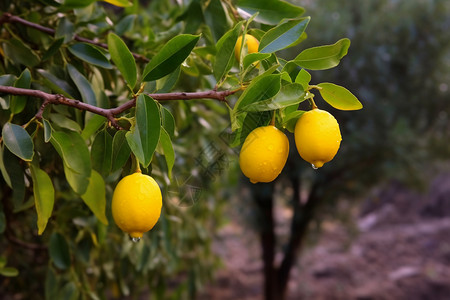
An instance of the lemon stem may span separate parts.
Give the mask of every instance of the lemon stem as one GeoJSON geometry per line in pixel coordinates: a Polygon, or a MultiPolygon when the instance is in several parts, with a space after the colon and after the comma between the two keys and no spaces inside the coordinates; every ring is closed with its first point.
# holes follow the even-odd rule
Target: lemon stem
{"type": "Polygon", "coordinates": [[[317,109],[318,108],[313,99],[314,98],[311,98],[307,100],[310,102],[312,109],[317,109]]]}
{"type": "Polygon", "coordinates": [[[275,126],[275,116],[276,112],[274,110],[272,117],[270,124],[270,125],[275,126]]]}
{"type": "Polygon", "coordinates": [[[140,163],[136,156],[132,153],[131,155],[132,159],[132,167],[134,164],[134,169],[135,171],[133,172],[137,173],[141,173],[142,172],[140,168],[140,163]]]}

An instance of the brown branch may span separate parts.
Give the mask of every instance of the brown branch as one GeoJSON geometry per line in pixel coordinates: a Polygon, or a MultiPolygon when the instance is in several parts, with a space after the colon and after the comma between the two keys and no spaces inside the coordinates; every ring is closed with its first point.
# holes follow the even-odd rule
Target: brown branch
{"type": "MultiPolygon", "coordinates": [[[[132,99],[121,105],[115,108],[106,109],[97,107],[80,101],[78,100],[70,99],[61,95],[51,94],[38,90],[18,88],[9,86],[0,86],[0,93],[28,96],[39,98],[44,100],[44,101],[35,116],[38,119],[42,119],[43,112],[46,106],[50,104],[60,104],[76,108],[80,110],[87,111],[106,117],[111,124],[118,129],[122,129],[114,117],[120,114],[136,105],[136,100],[132,99]]],[[[226,97],[239,91],[240,89],[235,90],[230,90],[218,91],[214,90],[198,92],[192,92],[188,93],[184,92],[178,92],[159,94],[147,94],[157,101],[178,100],[209,99],[218,100],[222,102],[226,102],[226,97]]]]}
{"type": "MultiPolygon", "coordinates": [[[[50,28],[34,23],[13,15],[9,13],[4,13],[0,19],[0,25],[4,23],[18,23],[45,33],[50,35],[54,35],[56,31],[54,29],[50,28]]],[[[75,34],[73,38],[77,41],[92,44],[103,48],[108,49],[108,45],[107,44],[88,39],[75,34]]],[[[135,58],[144,62],[149,62],[149,59],[146,57],[136,53],[131,53],[135,58]]]]}

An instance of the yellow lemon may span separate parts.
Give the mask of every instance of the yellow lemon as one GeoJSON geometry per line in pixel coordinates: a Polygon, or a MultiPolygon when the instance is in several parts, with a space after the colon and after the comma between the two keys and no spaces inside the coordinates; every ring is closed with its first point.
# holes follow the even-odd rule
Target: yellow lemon
{"type": "Polygon", "coordinates": [[[271,182],[280,174],[287,160],[289,151],[289,143],[285,134],[274,126],[270,125],[268,126],[258,127],[251,132],[244,141],[240,154],[239,161],[240,167],[245,176],[249,178],[252,183],[263,182],[271,182]]]}
{"type": "Polygon", "coordinates": [[[296,147],[301,157],[308,162],[312,164],[313,168],[319,168],[323,166],[323,164],[332,160],[338,151],[342,139],[338,123],[332,115],[326,111],[322,110],[316,108],[304,113],[297,121],[294,132],[296,147]]]}
{"type": "MultiPolygon", "coordinates": [[[[259,42],[255,37],[249,34],[245,34],[245,44],[243,48],[245,54],[255,53],[258,52],[259,42]]],[[[243,36],[240,36],[237,41],[236,45],[235,46],[235,56],[238,62],[240,59],[241,49],[243,36]]]]}
{"type": "Polygon", "coordinates": [[[139,172],[136,172],[121,179],[114,190],[112,201],[112,214],[115,222],[120,229],[128,234],[134,239],[138,239],[142,237],[143,233],[151,230],[160,217],[162,205],[162,198],[161,191],[157,183],[151,176],[145,175],[139,172]]]}

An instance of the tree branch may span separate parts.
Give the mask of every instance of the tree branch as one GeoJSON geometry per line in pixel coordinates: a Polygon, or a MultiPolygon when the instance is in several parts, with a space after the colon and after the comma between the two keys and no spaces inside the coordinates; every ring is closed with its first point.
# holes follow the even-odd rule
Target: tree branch
{"type": "MultiPolygon", "coordinates": [[[[26,20],[8,13],[4,13],[0,19],[0,25],[4,23],[18,23],[23,25],[40,31],[50,35],[55,35],[55,30],[26,20]]],[[[92,44],[103,48],[108,49],[108,45],[107,44],[85,38],[78,35],[74,35],[74,40],[81,42],[92,44]]],[[[149,62],[149,59],[146,57],[136,53],[132,53],[133,57],[144,62],[149,62]]]]}
{"type": "MultiPolygon", "coordinates": [[[[106,117],[111,124],[118,129],[122,129],[115,118],[115,116],[135,106],[136,104],[136,100],[132,99],[117,107],[108,109],[101,108],[82,102],[78,100],[70,99],[61,95],[51,94],[38,90],[18,88],[9,86],[0,86],[0,93],[28,96],[39,98],[44,100],[44,101],[35,116],[38,119],[42,119],[43,112],[46,106],[50,104],[60,104],[76,108],[80,110],[87,111],[106,117]]],[[[226,102],[226,97],[239,91],[240,89],[235,90],[230,90],[218,91],[214,90],[198,92],[178,92],[159,94],[148,94],[149,96],[158,101],[179,100],[208,99],[218,100],[222,102],[226,102]]]]}

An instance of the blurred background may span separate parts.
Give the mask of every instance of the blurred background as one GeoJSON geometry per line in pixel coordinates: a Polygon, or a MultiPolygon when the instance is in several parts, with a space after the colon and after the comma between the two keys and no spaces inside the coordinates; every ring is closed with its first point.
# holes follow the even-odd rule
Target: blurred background
{"type": "Polygon", "coordinates": [[[278,299],[268,287],[282,275],[284,259],[296,235],[300,240],[296,252],[298,258],[291,268],[287,299],[448,299],[450,295],[450,122],[450,1],[428,0],[307,1],[290,1],[304,7],[311,20],[307,30],[308,39],[297,47],[283,53],[288,58],[293,58],[304,48],[333,43],[344,36],[352,40],[348,54],[336,69],[312,72],[312,83],[331,82],[345,86],[360,99],[364,106],[361,111],[343,112],[334,109],[323,101],[315,100],[318,106],[331,112],[340,123],[343,139],[338,155],[320,171],[315,171],[306,163],[299,160],[293,142],[287,166],[272,187],[251,187],[243,177],[239,185],[239,194],[226,209],[233,220],[219,231],[219,238],[215,240],[216,250],[223,258],[225,268],[219,271],[216,284],[209,288],[204,299],[262,299],[278,299]],[[298,207],[295,202],[296,194],[303,204],[314,198],[316,205],[298,207]],[[291,223],[292,216],[309,220],[291,223]],[[265,260],[275,269],[271,274],[265,260]]]}

